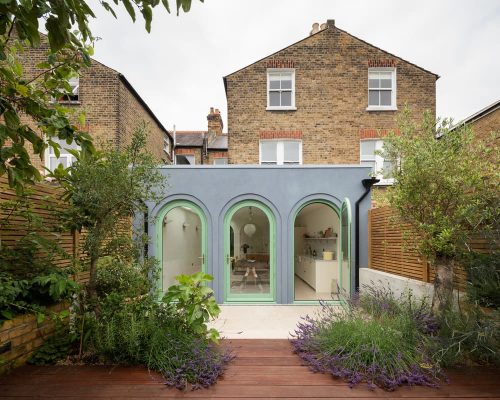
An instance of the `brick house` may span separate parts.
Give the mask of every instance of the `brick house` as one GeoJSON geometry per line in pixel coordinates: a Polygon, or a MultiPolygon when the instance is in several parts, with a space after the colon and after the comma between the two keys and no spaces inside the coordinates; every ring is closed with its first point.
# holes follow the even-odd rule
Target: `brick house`
{"type": "Polygon", "coordinates": [[[207,131],[172,131],[171,134],[175,139],[175,160],[176,164],[188,164],[192,165],[201,164],[212,164],[214,165],[227,164],[228,155],[227,150],[228,137],[227,133],[223,133],[223,123],[219,109],[210,108],[210,111],[207,117],[208,124],[207,131]]]}
{"type": "Polygon", "coordinates": [[[472,128],[477,138],[488,144],[492,139],[498,142],[500,131],[500,100],[497,101],[473,114],[458,123],[457,125],[469,124],[472,128]],[[492,136],[493,132],[496,132],[496,136],[492,136]]]}
{"type": "MultiPolygon", "coordinates": [[[[148,150],[162,163],[170,164],[172,159],[173,139],[167,130],[123,74],[93,59],[90,67],[82,69],[79,77],[70,79],[70,84],[73,90],[72,94],[58,101],[68,107],[71,112],[86,111],[86,126],[82,128],[92,136],[97,147],[105,143],[110,144],[115,148],[120,149],[129,143],[134,129],[138,123],[144,120],[148,123],[150,131],[147,144],[148,150]]],[[[42,36],[42,45],[37,48],[28,48],[21,56],[21,60],[27,79],[31,78],[42,72],[35,66],[45,60],[48,49],[46,38],[42,36]]],[[[58,160],[49,148],[41,161],[38,157],[32,157],[34,165],[41,169],[45,166],[53,169],[59,162],[67,166],[72,160],[72,156],[63,149],[58,160]]],[[[71,147],[64,143],[62,147],[71,147]]]]}
{"type": "Polygon", "coordinates": [[[207,131],[174,132],[176,165],[163,167],[159,171],[169,178],[169,189],[158,204],[149,204],[152,221],[148,226],[151,241],[148,251],[159,260],[161,267],[160,288],[164,290],[175,282],[176,274],[202,271],[214,276],[212,284],[218,303],[256,303],[301,304],[326,299],[340,300],[359,287],[360,268],[368,267],[368,213],[371,203],[370,189],[376,180],[368,177],[374,172],[390,167],[377,154],[388,131],[397,129],[396,118],[406,104],[412,109],[414,118],[420,120],[426,109],[435,115],[435,92],[437,75],[365,42],[336,27],[333,19],[320,26],[315,24],[310,36],[223,78],[228,108],[228,134],[221,136],[222,122],[218,109],[209,111],[207,131]],[[227,156],[229,165],[211,165],[211,145],[222,137],[227,141],[227,152],[213,151],[227,156]]]}
{"type": "Polygon", "coordinates": [[[383,160],[373,152],[383,146],[380,140],[389,131],[396,129],[396,120],[398,113],[406,104],[410,107],[416,119],[420,119],[424,111],[428,110],[435,116],[437,75],[372,45],[335,26],[334,20],[329,20],[320,27],[316,23],[308,37],[254,63],[224,77],[228,108],[229,163],[234,164],[361,164],[371,166],[378,171],[383,168],[383,160]]]}

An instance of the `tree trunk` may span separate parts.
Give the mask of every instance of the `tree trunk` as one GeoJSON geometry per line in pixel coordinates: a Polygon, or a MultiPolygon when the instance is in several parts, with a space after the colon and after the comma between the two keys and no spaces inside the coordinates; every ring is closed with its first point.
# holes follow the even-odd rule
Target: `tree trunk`
{"type": "Polygon", "coordinates": [[[96,285],[97,265],[98,257],[96,256],[90,256],[90,268],[89,275],[88,292],[89,298],[92,302],[97,299],[96,285]]]}
{"type": "Polygon", "coordinates": [[[434,293],[432,301],[432,309],[434,314],[438,316],[440,315],[452,305],[453,301],[453,288],[454,266],[454,259],[446,256],[437,256],[435,263],[435,271],[436,271],[434,283],[434,293]]]}

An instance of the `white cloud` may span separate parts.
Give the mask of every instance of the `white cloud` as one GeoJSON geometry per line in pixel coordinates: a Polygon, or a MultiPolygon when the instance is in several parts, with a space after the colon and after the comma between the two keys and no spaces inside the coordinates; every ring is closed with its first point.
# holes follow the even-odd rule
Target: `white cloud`
{"type": "Polygon", "coordinates": [[[147,35],[141,16],[134,25],[124,11],[118,12],[118,21],[96,5],[97,18],[92,24],[94,34],[103,38],[96,45],[96,59],[123,73],[134,86],[165,126],[170,127],[174,124],[181,130],[206,128],[206,116],[210,106],[220,108],[226,121],[227,109],[222,77],[307,36],[312,23],[335,19],[337,26],[379,47],[440,75],[437,86],[437,115],[462,119],[500,98],[500,57],[498,41],[500,37],[500,3],[494,0],[472,1],[431,1],[407,2],[392,0],[380,0],[376,2],[313,0],[302,1],[268,0],[205,0],[205,4],[194,0],[191,11],[178,17],[168,14],[160,6],[155,9],[151,34],[147,35]]]}

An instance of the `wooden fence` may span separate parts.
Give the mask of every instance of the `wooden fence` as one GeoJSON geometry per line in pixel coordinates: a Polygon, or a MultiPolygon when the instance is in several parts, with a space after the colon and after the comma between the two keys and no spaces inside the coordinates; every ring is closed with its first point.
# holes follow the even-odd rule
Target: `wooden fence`
{"type": "Polygon", "coordinates": [[[25,198],[21,198],[8,186],[7,177],[0,177],[0,246],[14,246],[33,229],[42,237],[54,240],[69,257],[58,257],[54,260],[54,264],[63,267],[71,265],[71,260],[80,258],[80,233],[61,230],[57,216],[58,211],[64,210],[67,206],[61,199],[62,192],[61,188],[48,182],[43,182],[30,186],[28,193],[25,198]],[[33,220],[28,214],[34,217],[33,220]]]}
{"type": "MultiPolygon", "coordinates": [[[[394,211],[387,207],[369,209],[368,232],[368,264],[370,268],[426,282],[433,282],[435,274],[433,269],[426,260],[417,253],[415,246],[417,236],[410,226],[401,222],[394,211]]],[[[494,250],[487,240],[479,237],[474,237],[469,244],[473,251],[486,253],[494,250]]],[[[455,272],[455,284],[459,289],[464,289],[466,280],[466,271],[459,266],[455,272]]]]}

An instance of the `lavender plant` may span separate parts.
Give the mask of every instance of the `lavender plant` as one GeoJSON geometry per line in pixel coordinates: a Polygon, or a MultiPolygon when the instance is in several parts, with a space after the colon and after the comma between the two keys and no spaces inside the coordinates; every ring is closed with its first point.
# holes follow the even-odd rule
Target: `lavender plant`
{"type": "Polygon", "coordinates": [[[165,304],[156,302],[152,296],[143,298],[136,302],[117,305],[110,294],[101,304],[101,314],[91,327],[90,348],[104,361],[122,364],[139,364],[147,366],[151,370],[158,372],[164,377],[166,385],[175,387],[179,389],[185,389],[189,387],[193,390],[207,387],[215,383],[233,357],[229,349],[223,349],[204,335],[185,329],[184,322],[172,308],[165,304]]]}
{"type": "Polygon", "coordinates": [[[364,381],[371,390],[378,387],[391,391],[402,385],[422,385],[434,387],[445,377],[437,362],[432,358],[433,339],[429,334],[437,329],[437,325],[425,301],[418,301],[409,292],[398,297],[389,289],[373,286],[365,288],[363,294],[353,300],[347,300],[343,306],[339,307],[323,302],[321,313],[314,318],[307,316],[298,324],[292,344],[294,350],[310,367],[313,372],[329,373],[348,382],[351,387],[364,381]]]}

